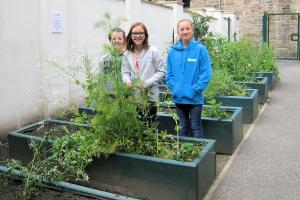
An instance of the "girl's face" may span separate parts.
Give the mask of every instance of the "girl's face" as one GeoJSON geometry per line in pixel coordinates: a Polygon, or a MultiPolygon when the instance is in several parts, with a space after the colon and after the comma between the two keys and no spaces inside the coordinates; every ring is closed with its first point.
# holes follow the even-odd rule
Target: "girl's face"
{"type": "Polygon", "coordinates": [[[193,35],[193,31],[192,27],[190,23],[186,21],[181,22],[178,26],[178,34],[181,40],[186,41],[190,41],[192,39],[193,35]]]}
{"type": "Polygon", "coordinates": [[[124,48],[125,44],[125,40],[124,36],[122,32],[112,32],[111,37],[111,43],[114,47],[118,49],[122,52],[124,48]]]}
{"type": "Polygon", "coordinates": [[[131,38],[134,43],[139,46],[139,45],[143,45],[143,43],[145,39],[145,32],[142,26],[137,26],[133,28],[131,34],[131,38]]]}

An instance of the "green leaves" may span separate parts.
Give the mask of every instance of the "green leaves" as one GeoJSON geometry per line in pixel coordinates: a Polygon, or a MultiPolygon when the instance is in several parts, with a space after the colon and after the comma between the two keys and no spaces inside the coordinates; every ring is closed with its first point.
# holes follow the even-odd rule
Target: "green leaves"
{"type": "Polygon", "coordinates": [[[274,47],[270,46],[266,43],[262,43],[259,49],[258,63],[256,68],[252,70],[254,71],[252,72],[275,72],[276,76],[277,74],[278,76],[279,72],[278,66],[276,60],[276,56],[274,47]]]}
{"type": "Polygon", "coordinates": [[[208,33],[209,26],[208,23],[214,17],[208,16],[204,16],[197,14],[192,14],[193,21],[194,37],[195,39],[199,41],[203,41],[204,36],[208,33]]]}
{"type": "Polygon", "coordinates": [[[215,99],[214,99],[207,101],[207,104],[211,106],[212,107],[204,107],[204,109],[202,111],[202,115],[208,117],[215,118],[219,120],[224,119],[229,119],[230,117],[230,116],[225,110],[221,109],[221,104],[223,103],[217,103],[215,99]]]}
{"type": "Polygon", "coordinates": [[[227,71],[228,70],[222,69],[215,69],[213,73],[212,79],[208,87],[204,92],[207,100],[212,99],[218,96],[246,96],[247,94],[246,90],[240,85],[236,84],[232,78],[227,71]]]}
{"type": "Polygon", "coordinates": [[[112,15],[108,12],[106,12],[105,14],[104,12],[102,19],[96,22],[95,24],[95,28],[102,28],[107,31],[109,32],[113,29],[120,26],[120,25],[123,21],[127,21],[125,20],[127,19],[120,17],[116,19],[113,19],[112,15]]]}

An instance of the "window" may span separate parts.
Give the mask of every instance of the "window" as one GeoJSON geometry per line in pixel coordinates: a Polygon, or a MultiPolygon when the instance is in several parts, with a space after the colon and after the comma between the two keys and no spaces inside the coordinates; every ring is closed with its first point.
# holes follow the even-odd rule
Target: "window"
{"type": "Polygon", "coordinates": [[[189,8],[190,6],[190,0],[183,0],[183,7],[185,8],[189,8]]]}

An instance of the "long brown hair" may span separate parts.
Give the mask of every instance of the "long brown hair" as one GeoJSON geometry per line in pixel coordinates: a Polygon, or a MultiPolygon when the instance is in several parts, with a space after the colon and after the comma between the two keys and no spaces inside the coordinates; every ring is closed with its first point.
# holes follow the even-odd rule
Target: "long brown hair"
{"type": "Polygon", "coordinates": [[[146,26],[143,23],[139,22],[135,22],[137,23],[132,24],[128,33],[127,38],[126,36],[127,46],[127,50],[134,52],[135,47],[135,43],[133,41],[131,37],[132,36],[132,32],[133,28],[138,27],[136,26],[140,26],[144,29],[145,37],[145,38],[143,42],[143,48],[147,49],[148,47],[149,49],[148,36],[149,38],[148,33],[146,26]]]}

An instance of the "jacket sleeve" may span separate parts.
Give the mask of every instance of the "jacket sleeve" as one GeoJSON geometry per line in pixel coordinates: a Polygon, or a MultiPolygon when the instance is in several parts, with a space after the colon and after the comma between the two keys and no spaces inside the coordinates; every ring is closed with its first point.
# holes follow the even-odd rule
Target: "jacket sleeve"
{"type": "Polygon", "coordinates": [[[105,65],[107,64],[108,60],[108,55],[104,55],[102,56],[101,56],[98,66],[98,70],[100,74],[104,74],[105,70],[105,65]]]}
{"type": "Polygon", "coordinates": [[[166,82],[167,86],[171,89],[169,90],[172,90],[174,86],[173,69],[173,64],[171,59],[172,57],[172,50],[170,49],[167,60],[167,67],[166,78],[166,82]]]}
{"type": "Polygon", "coordinates": [[[127,83],[131,83],[131,70],[129,60],[128,61],[129,57],[128,54],[124,54],[122,58],[121,70],[122,80],[123,82],[127,84],[127,83]]]}
{"type": "Polygon", "coordinates": [[[210,57],[206,48],[204,47],[202,50],[202,52],[199,61],[200,70],[199,73],[198,80],[192,87],[196,93],[199,93],[206,89],[212,77],[212,71],[210,57]]]}
{"type": "Polygon", "coordinates": [[[158,83],[165,75],[165,67],[162,59],[158,50],[155,49],[153,53],[153,64],[155,69],[155,73],[148,79],[144,82],[146,87],[149,87],[153,85],[158,83]]]}

